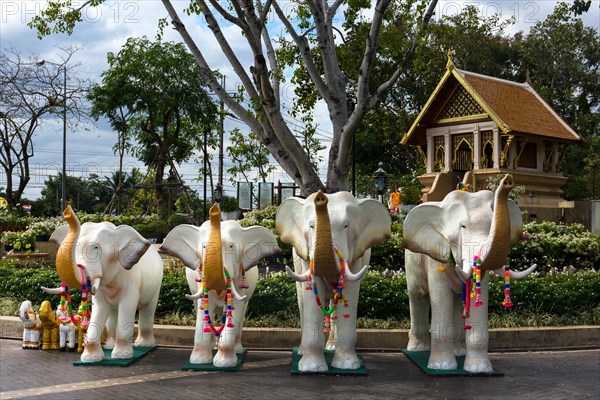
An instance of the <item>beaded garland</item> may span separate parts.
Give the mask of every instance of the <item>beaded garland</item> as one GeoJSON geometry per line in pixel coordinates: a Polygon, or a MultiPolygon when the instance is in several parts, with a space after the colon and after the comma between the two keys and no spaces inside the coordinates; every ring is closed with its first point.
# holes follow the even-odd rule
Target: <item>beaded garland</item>
{"type": "Polygon", "coordinates": [[[200,283],[201,281],[203,296],[199,303],[199,311],[204,314],[203,331],[205,333],[213,332],[218,339],[225,327],[230,328],[234,328],[232,313],[233,309],[232,280],[229,272],[225,266],[224,271],[226,278],[226,283],[227,287],[226,292],[226,299],[223,310],[223,314],[220,327],[216,328],[213,323],[210,316],[208,292],[209,292],[206,286],[203,272],[200,278],[195,280],[200,283]]]}
{"type": "MultiPolygon", "coordinates": [[[[86,289],[91,286],[91,280],[85,276],[83,264],[77,264],[81,271],[82,291],[82,302],[80,308],[82,312],[83,319],[81,323],[82,326],[87,327],[89,324],[90,315],[91,293],[86,289]]],[[[69,318],[72,323],[77,324],[77,321],[72,306],[72,302],[68,287],[61,281],[61,298],[59,307],[62,312],[67,312],[67,315],[59,317],[62,322],[66,322],[69,318]]]]}
{"type": "MultiPolygon", "coordinates": [[[[463,329],[468,330],[472,328],[466,321],[470,315],[470,309],[471,299],[475,299],[474,305],[477,307],[484,305],[481,299],[481,262],[480,257],[476,255],[474,258],[473,267],[473,275],[472,279],[468,279],[463,285],[462,296],[464,310],[461,318],[465,320],[463,327],[463,329]]],[[[507,309],[513,306],[510,295],[511,290],[510,283],[510,259],[507,257],[504,269],[504,288],[505,296],[502,305],[507,309]]]]}
{"type": "Polygon", "coordinates": [[[508,308],[512,308],[513,304],[510,297],[511,288],[510,285],[510,260],[511,259],[507,258],[506,261],[504,273],[505,291],[505,297],[502,303],[503,306],[508,309],[508,308]]]}
{"type": "Polygon", "coordinates": [[[87,327],[90,322],[90,315],[91,295],[91,291],[86,290],[91,287],[91,282],[90,278],[86,278],[83,269],[84,267],[81,263],[76,265],[81,269],[82,277],[82,301],[80,307],[81,312],[83,318],[81,324],[83,327],[87,327]]]}
{"type": "MultiPolygon", "coordinates": [[[[314,252],[311,256],[309,266],[308,280],[306,284],[305,290],[312,290],[315,297],[316,304],[324,315],[324,328],[326,332],[330,331],[331,320],[336,320],[338,316],[332,315],[336,310],[341,299],[345,308],[348,308],[348,300],[343,291],[345,287],[345,274],[346,266],[343,255],[339,249],[334,246],[333,249],[336,253],[339,259],[341,272],[338,282],[331,283],[331,287],[334,292],[333,302],[332,306],[327,308],[323,306],[318,291],[317,282],[317,278],[314,273],[314,252]]],[[[350,318],[350,314],[346,313],[342,316],[347,319],[350,318]]]]}

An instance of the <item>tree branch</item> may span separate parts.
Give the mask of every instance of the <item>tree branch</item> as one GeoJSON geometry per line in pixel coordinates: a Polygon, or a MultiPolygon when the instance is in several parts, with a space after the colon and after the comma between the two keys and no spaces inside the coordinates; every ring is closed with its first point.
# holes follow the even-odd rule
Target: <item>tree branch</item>
{"type": "Polygon", "coordinates": [[[322,78],[314,63],[308,41],[303,37],[299,36],[286,16],[279,6],[278,2],[275,0],[273,2],[273,7],[278,17],[282,22],[298,48],[303,59],[306,68],[319,93],[322,98],[330,98],[330,92],[325,82],[322,78]]]}

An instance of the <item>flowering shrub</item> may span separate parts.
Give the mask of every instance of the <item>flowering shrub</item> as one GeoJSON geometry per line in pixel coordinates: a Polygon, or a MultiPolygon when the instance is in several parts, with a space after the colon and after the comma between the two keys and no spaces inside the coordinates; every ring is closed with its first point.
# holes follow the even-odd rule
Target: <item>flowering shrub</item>
{"type": "Polygon", "coordinates": [[[12,227],[23,228],[27,226],[31,221],[32,217],[28,214],[21,210],[18,210],[6,208],[0,208],[0,228],[12,227]]]}
{"type": "Polygon", "coordinates": [[[526,223],[523,227],[523,240],[513,247],[509,255],[513,266],[526,266],[536,263],[538,264],[537,271],[543,275],[554,271],[590,269],[597,270],[600,266],[600,236],[586,231],[583,225],[578,224],[564,225],[546,221],[541,223],[526,223]]]}
{"type": "Polygon", "coordinates": [[[262,210],[254,210],[243,213],[243,219],[239,221],[240,225],[244,227],[248,227],[256,225],[264,227],[275,233],[275,219],[277,210],[277,206],[270,206],[262,210]]]}
{"type": "Polygon", "coordinates": [[[26,231],[10,232],[10,231],[2,233],[0,237],[0,241],[5,244],[12,247],[13,251],[17,252],[28,253],[34,251],[35,241],[35,235],[29,231],[25,230],[26,231]]]}

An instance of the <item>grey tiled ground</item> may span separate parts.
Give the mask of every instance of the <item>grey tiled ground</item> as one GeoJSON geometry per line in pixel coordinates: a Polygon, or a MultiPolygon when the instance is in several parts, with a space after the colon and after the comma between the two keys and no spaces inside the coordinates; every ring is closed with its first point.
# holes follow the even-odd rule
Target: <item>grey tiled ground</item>
{"type": "Polygon", "coordinates": [[[398,398],[421,399],[441,398],[456,399],[561,399],[600,398],[600,350],[589,350],[562,352],[496,353],[490,355],[495,367],[504,372],[505,377],[448,377],[432,378],[425,375],[401,353],[367,353],[361,354],[370,375],[365,377],[309,376],[290,376],[291,352],[249,351],[241,371],[236,373],[192,372],[179,371],[189,356],[191,349],[160,348],[130,367],[74,367],[71,363],[79,357],[75,354],[50,351],[22,350],[19,341],[1,340],[0,345],[0,399],[21,398],[46,399],[190,399],[194,398],[283,399],[293,397],[316,399],[377,399],[398,398]]]}

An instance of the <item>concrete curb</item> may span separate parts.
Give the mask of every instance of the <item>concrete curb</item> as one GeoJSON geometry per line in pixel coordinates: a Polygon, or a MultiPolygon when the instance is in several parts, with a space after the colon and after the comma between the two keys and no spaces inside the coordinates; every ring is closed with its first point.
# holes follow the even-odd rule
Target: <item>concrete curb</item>
{"type": "MultiPolygon", "coordinates": [[[[541,350],[591,348],[600,348],[600,326],[569,326],[567,327],[529,328],[511,329],[490,329],[489,334],[489,351],[541,350]]],[[[288,349],[298,345],[300,341],[300,330],[292,328],[244,328],[243,339],[244,345],[252,349],[288,349]]],[[[399,350],[405,348],[408,342],[408,330],[402,329],[390,329],[386,330],[372,329],[358,329],[357,349],[388,350],[399,350]]],[[[156,340],[158,345],[188,347],[193,346],[194,332],[194,327],[190,327],[167,325],[154,325],[154,331],[156,340]]],[[[18,317],[0,316],[0,338],[9,339],[22,339],[22,324],[18,317]]]]}

